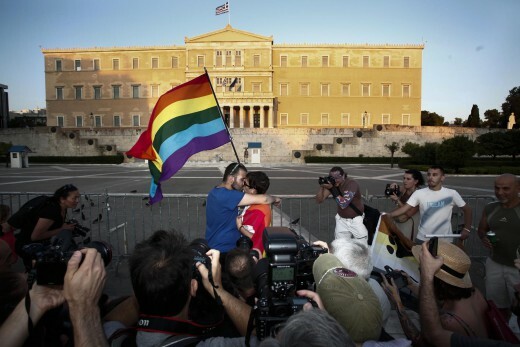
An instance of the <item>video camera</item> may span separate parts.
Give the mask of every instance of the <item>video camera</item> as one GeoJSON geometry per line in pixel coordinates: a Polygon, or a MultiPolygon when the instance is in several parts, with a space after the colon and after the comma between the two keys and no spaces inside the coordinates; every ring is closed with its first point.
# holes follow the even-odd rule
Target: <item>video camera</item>
{"type": "Polygon", "coordinates": [[[258,262],[254,278],[258,300],[255,315],[257,337],[261,340],[269,336],[273,336],[279,327],[292,315],[302,309],[304,304],[310,301],[306,298],[302,298],[295,295],[296,290],[303,289],[314,290],[315,285],[312,268],[314,262],[322,253],[327,253],[327,249],[317,246],[310,245],[304,238],[296,234],[295,230],[285,227],[269,227],[264,230],[263,239],[266,257],[258,262]]]}
{"type": "Polygon", "coordinates": [[[385,190],[384,194],[388,197],[394,194],[399,197],[401,195],[400,188],[397,184],[393,189],[391,186],[391,184],[387,184],[385,190]]]}
{"type": "MultiPolygon", "coordinates": [[[[78,243],[75,242],[74,237],[79,236],[73,230],[72,234],[69,230],[63,230],[52,238],[49,244],[39,243],[34,243],[26,245],[22,248],[25,253],[35,260],[36,278],[37,283],[41,285],[62,285],[67,268],[67,263],[75,251],[85,248],[94,248],[99,252],[106,266],[112,261],[112,247],[103,241],[94,241],[90,242],[90,238],[78,243]]],[[[84,230],[89,230],[88,228],[80,227],[84,230]]]]}

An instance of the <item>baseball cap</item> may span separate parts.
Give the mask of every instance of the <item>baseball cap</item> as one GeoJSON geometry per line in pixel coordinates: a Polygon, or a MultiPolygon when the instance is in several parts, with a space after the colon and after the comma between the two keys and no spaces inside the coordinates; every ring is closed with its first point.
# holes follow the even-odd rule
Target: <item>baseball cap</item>
{"type": "Polygon", "coordinates": [[[325,307],[329,314],[335,318],[346,330],[354,341],[360,343],[369,340],[377,340],[380,335],[382,327],[382,310],[378,299],[365,279],[360,277],[352,271],[345,268],[339,259],[332,254],[323,254],[316,259],[313,266],[313,273],[316,284],[316,291],[320,296],[325,307]]]}

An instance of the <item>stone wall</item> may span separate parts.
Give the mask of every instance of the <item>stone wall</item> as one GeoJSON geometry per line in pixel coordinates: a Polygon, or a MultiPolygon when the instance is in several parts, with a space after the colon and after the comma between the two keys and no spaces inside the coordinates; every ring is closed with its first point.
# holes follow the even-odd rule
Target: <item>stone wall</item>
{"type": "MultiPolygon", "coordinates": [[[[475,140],[479,135],[491,131],[487,129],[482,129],[455,127],[431,127],[384,125],[376,125],[371,129],[333,128],[324,129],[312,128],[266,128],[239,128],[231,129],[231,133],[238,155],[243,158],[244,148],[251,142],[262,142],[261,163],[303,162],[303,157],[308,155],[319,156],[389,156],[389,152],[385,145],[397,141],[401,146],[408,142],[422,144],[429,142],[439,142],[457,135],[463,135],[475,140]],[[302,155],[298,158],[294,157],[296,152],[302,155]]],[[[26,145],[38,156],[94,156],[111,155],[124,152],[131,148],[141,134],[141,129],[131,128],[79,129],[65,129],[54,127],[38,127],[40,128],[10,129],[0,129],[0,142],[10,142],[14,145],[26,145]]],[[[213,162],[234,160],[235,156],[231,145],[227,144],[217,149],[196,154],[192,157],[191,161],[213,162]]],[[[405,155],[399,151],[396,156],[405,155]]]]}

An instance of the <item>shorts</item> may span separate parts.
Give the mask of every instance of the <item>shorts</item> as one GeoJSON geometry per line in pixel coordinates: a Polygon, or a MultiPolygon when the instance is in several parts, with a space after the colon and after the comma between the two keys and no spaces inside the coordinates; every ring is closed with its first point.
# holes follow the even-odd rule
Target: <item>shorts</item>
{"type": "Polygon", "coordinates": [[[486,262],[486,299],[493,300],[497,307],[498,308],[510,308],[512,304],[514,296],[514,285],[520,283],[520,275],[519,270],[514,267],[505,266],[495,262],[489,257],[486,262]]]}

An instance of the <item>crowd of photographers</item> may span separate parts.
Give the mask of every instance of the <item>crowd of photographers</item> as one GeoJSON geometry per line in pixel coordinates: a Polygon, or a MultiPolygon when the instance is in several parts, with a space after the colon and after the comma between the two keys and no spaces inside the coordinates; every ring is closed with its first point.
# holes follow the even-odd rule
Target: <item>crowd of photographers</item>
{"type": "MultiPolygon", "coordinates": [[[[264,211],[259,218],[246,217],[240,208],[251,205],[278,205],[281,199],[265,194],[269,184],[266,175],[248,175],[244,165],[233,163],[225,169],[222,183],[211,192],[207,202],[208,222],[206,239],[187,240],[176,230],[159,230],[135,246],[129,260],[130,277],[133,290],[133,296],[109,299],[103,293],[106,276],[105,266],[111,261],[111,250],[107,244],[86,239],[77,244],[74,238],[86,230],[66,222],[65,212],[79,203],[78,189],[71,185],[63,186],[39,211],[46,211],[35,219],[39,237],[35,238],[29,226],[17,227],[27,231],[25,245],[19,244],[14,249],[6,244],[11,253],[8,257],[0,257],[0,298],[2,306],[0,340],[4,346],[312,346],[424,346],[509,346],[505,341],[488,340],[445,328],[439,317],[434,285],[438,278],[452,285],[471,289],[471,282],[466,281],[469,260],[452,248],[452,244],[427,242],[414,247],[413,253],[420,263],[421,287],[415,294],[415,305],[420,307],[421,332],[406,316],[399,288],[408,286],[413,287],[404,273],[388,271],[387,277],[374,274],[368,242],[368,232],[363,223],[363,205],[360,199],[359,185],[340,168],[332,168],[328,177],[320,178],[320,190],[315,198],[319,204],[331,194],[337,203],[336,237],[330,246],[320,241],[310,243],[291,229],[284,227],[270,227],[264,211]],[[384,330],[393,305],[408,339],[395,339],[384,330]],[[16,253],[23,259],[28,272],[23,275],[8,269],[16,253]]],[[[13,226],[5,219],[1,221],[3,234],[12,233],[13,226]]]]}

